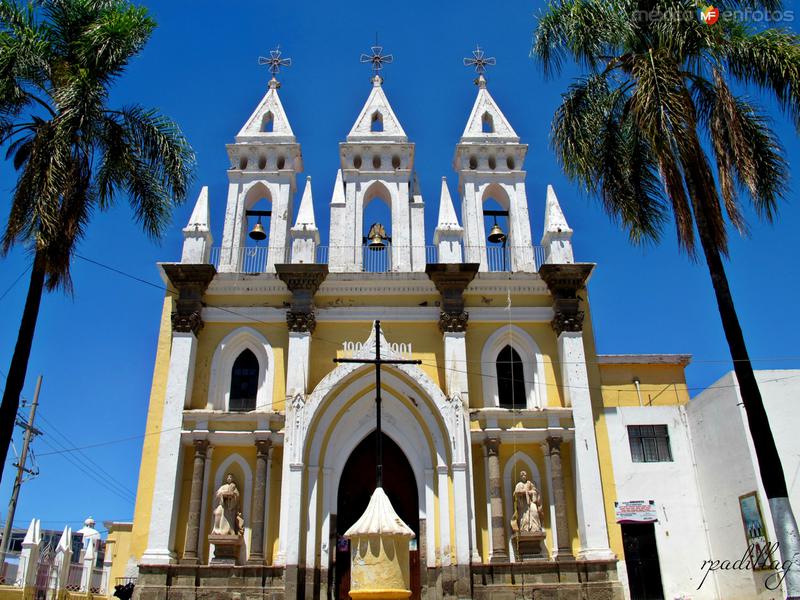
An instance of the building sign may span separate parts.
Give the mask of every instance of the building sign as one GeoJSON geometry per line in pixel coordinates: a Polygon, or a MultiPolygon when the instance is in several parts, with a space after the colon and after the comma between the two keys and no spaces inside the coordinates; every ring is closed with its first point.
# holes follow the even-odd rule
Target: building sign
{"type": "Polygon", "coordinates": [[[771,550],[757,495],[755,491],[739,497],[739,504],[749,552],[754,570],[769,569],[772,562],[771,550]]]}
{"type": "Polygon", "coordinates": [[[631,501],[615,502],[615,513],[617,523],[652,523],[658,521],[657,509],[654,500],[647,501],[631,501]]]}
{"type": "MultiPolygon", "coordinates": [[[[342,342],[343,353],[345,357],[352,357],[363,350],[364,346],[363,342],[344,341],[346,342],[342,342]]],[[[412,343],[389,343],[388,345],[392,352],[401,356],[410,357],[412,353],[412,343]]]]}

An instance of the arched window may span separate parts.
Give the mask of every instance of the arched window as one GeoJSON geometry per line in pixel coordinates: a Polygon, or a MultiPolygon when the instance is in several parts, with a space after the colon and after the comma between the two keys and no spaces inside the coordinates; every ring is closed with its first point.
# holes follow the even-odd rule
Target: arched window
{"type": "Polygon", "coordinates": [[[527,408],[527,400],[523,364],[518,353],[511,346],[507,345],[499,353],[496,360],[496,367],[498,394],[499,406],[505,408],[527,408]]]}
{"type": "Polygon", "coordinates": [[[380,112],[377,111],[372,114],[371,121],[370,132],[384,132],[384,127],[382,115],[380,112]]]}
{"type": "Polygon", "coordinates": [[[262,119],[262,132],[266,132],[269,133],[273,132],[274,124],[274,117],[271,112],[267,112],[262,119]]]}
{"type": "Polygon", "coordinates": [[[250,411],[256,409],[256,400],[258,388],[259,370],[259,363],[254,353],[246,348],[236,359],[232,369],[229,407],[230,411],[250,411]]]}
{"type": "Polygon", "coordinates": [[[494,133],[494,128],[493,119],[491,115],[487,112],[485,112],[482,117],[482,133],[494,133]]]}

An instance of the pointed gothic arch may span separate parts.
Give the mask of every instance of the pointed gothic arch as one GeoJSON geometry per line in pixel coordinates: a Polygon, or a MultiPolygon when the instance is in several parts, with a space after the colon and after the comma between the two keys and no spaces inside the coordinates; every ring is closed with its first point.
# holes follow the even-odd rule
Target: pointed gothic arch
{"type": "Polygon", "coordinates": [[[500,407],[500,401],[496,365],[498,357],[505,347],[510,346],[518,354],[522,362],[525,390],[525,403],[516,403],[517,408],[532,409],[539,409],[547,406],[547,388],[545,384],[545,373],[543,356],[537,344],[529,334],[516,325],[506,325],[493,332],[484,344],[481,355],[481,363],[483,398],[483,407],[500,407]]]}
{"type": "Polygon", "coordinates": [[[275,119],[272,111],[268,111],[262,116],[261,127],[261,131],[265,133],[270,133],[274,132],[275,119]]]}
{"type": "Polygon", "coordinates": [[[490,134],[495,133],[494,120],[491,114],[486,110],[481,117],[481,129],[482,133],[486,134],[490,134]]]}
{"type": "Polygon", "coordinates": [[[383,115],[380,111],[376,110],[371,114],[370,131],[373,132],[384,132],[384,126],[383,115]]]}
{"type": "Polygon", "coordinates": [[[230,411],[230,396],[233,367],[236,361],[244,350],[250,350],[258,361],[258,379],[255,406],[254,410],[262,412],[272,410],[275,363],[273,349],[266,337],[252,327],[240,327],[229,333],[216,348],[211,362],[211,375],[208,393],[207,408],[211,410],[230,411]]]}

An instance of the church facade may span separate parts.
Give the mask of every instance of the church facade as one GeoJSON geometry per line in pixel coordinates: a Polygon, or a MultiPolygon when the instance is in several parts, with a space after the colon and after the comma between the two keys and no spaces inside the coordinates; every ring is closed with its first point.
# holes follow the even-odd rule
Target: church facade
{"type": "Polygon", "coordinates": [[[425,240],[425,204],[414,171],[414,150],[376,74],[364,106],[339,149],[340,165],[330,197],[329,242],[321,245],[310,180],[297,181],[303,170],[302,151],[279,97],[276,79],[228,149],[228,199],[211,201],[204,187],[185,230],[182,260],[158,265],[169,290],[164,302],[127,570],[138,575],[138,598],[347,598],[351,558],[345,532],[363,513],[376,482],[376,379],[374,365],[334,362],[342,358],[383,359],[420,361],[381,367],[383,486],[399,516],[414,533],[409,552],[412,598],[511,598],[521,593],[537,598],[622,598],[626,592],[623,537],[615,510],[614,456],[604,406],[641,406],[642,393],[653,392],[656,404],[683,405],[689,400],[683,373],[687,357],[610,358],[597,356],[586,289],[594,264],[574,261],[571,230],[552,187],[528,203],[524,168],[527,150],[479,75],[475,103],[454,153],[455,185],[442,178],[437,224],[431,244],[425,240]],[[523,526],[514,489],[529,480],[536,494],[523,526]],[[375,200],[387,204],[392,222],[375,225],[364,220],[365,207],[375,200]],[[534,245],[528,210],[545,212],[540,246],[534,245]],[[221,245],[215,247],[208,223],[225,205],[221,245]],[[222,535],[239,537],[223,550],[222,535]]]}

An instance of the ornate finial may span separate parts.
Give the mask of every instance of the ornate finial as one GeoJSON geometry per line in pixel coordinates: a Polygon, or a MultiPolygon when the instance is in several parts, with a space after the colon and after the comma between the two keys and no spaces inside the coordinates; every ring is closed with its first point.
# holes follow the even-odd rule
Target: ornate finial
{"type": "Polygon", "coordinates": [[[360,61],[362,63],[372,63],[373,76],[372,81],[379,84],[383,81],[378,71],[382,70],[384,64],[389,64],[393,62],[393,55],[389,54],[386,55],[382,54],[383,47],[378,44],[377,33],[375,44],[371,47],[372,55],[361,54],[360,61]]]}
{"type": "Polygon", "coordinates": [[[463,61],[464,66],[473,66],[478,74],[478,78],[474,82],[480,87],[485,87],[486,81],[484,75],[487,66],[492,66],[496,65],[496,59],[493,57],[485,57],[485,51],[478,45],[476,45],[476,49],[472,52],[474,58],[464,58],[463,61]]]}
{"type": "Polygon", "coordinates": [[[272,88],[278,88],[280,85],[276,78],[277,73],[279,72],[281,67],[290,67],[292,63],[291,58],[281,58],[282,54],[280,48],[279,44],[274,50],[270,50],[270,55],[268,58],[262,56],[258,58],[258,65],[267,65],[269,70],[272,75],[269,85],[272,88]]]}

